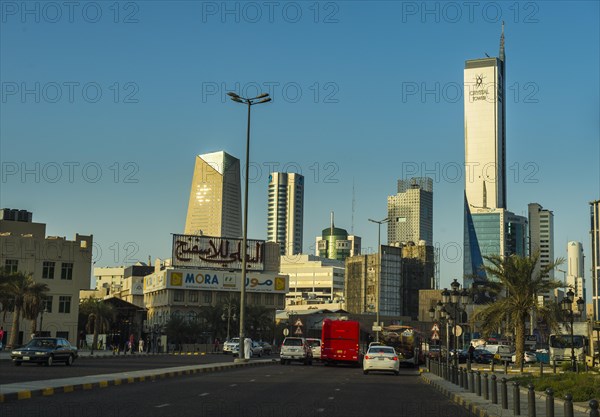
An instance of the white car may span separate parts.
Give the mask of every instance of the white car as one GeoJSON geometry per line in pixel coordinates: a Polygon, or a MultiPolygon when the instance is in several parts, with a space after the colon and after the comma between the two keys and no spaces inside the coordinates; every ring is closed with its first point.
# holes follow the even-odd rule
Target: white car
{"type": "MultiPolygon", "coordinates": [[[[535,353],[529,352],[525,351],[527,352],[524,352],[524,363],[533,363],[537,362],[537,357],[535,353]]],[[[512,362],[515,363],[516,363],[516,354],[512,355],[512,362]]]]}
{"type": "Polygon", "coordinates": [[[369,348],[363,360],[363,372],[365,375],[372,371],[383,371],[392,372],[396,375],[399,375],[399,369],[400,361],[393,347],[387,346],[378,346],[376,345],[369,348]]]}
{"type": "Polygon", "coordinates": [[[239,337],[234,337],[224,343],[223,348],[223,353],[228,354],[226,353],[231,353],[235,355],[239,354],[239,337]]]}
{"type": "Polygon", "coordinates": [[[306,342],[311,349],[313,359],[318,360],[322,359],[321,358],[321,347],[322,343],[321,339],[313,338],[306,338],[306,342]]]}

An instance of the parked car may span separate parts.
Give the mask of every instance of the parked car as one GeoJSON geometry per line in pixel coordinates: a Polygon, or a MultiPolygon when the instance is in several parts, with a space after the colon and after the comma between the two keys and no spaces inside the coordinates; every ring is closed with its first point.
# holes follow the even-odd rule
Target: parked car
{"type": "Polygon", "coordinates": [[[306,338],[306,341],[310,348],[311,348],[312,352],[313,359],[321,361],[321,347],[322,343],[321,339],[313,338],[306,338]]]}
{"type": "Polygon", "coordinates": [[[263,353],[263,348],[258,342],[252,341],[251,344],[251,357],[257,356],[258,357],[262,357],[263,353]]]}
{"type": "Polygon", "coordinates": [[[72,365],[74,361],[78,356],[78,352],[77,348],[71,345],[68,340],[61,338],[52,338],[44,337],[42,338],[34,338],[25,345],[11,351],[11,358],[15,366],[19,366],[23,363],[32,363],[43,364],[50,366],[55,362],[63,362],[68,366],[72,365]]]}
{"type": "Polygon", "coordinates": [[[263,353],[266,355],[271,355],[272,351],[272,347],[269,343],[261,341],[262,342],[258,342],[261,346],[263,349],[263,353]]]}
{"type": "Polygon", "coordinates": [[[500,345],[494,355],[494,361],[498,363],[510,362],[512,358],[512,357],[515,353],[515,347],[511,345],[500,345]]]}
{"type": "Polygon", "coordinates": [[[494,354],[484,349],[475,349],[473,352],[473,361],[477,363],[491,363],[494,359],[494,354]]]}
{"type": "MultiPolygon", "coordinates": [[[[524,351],[524,363],[536,363],[537,361],[537,357],[535,353],[526,351],[525,353],[524,351]]],[[[511,358],[512,362],[516,362],[516,354],[513,354],[511,358]]]]}
{"type": "Polygon", "coordinates": [[[228,354],[228,353],[237,354],[239,353],[239,337],[234,337],[224,343],[223,348],[223,353],[228,354]]]}
{"type": "Polygon", "coordinates": [[[363,362],[363,372],[365,375],[372,371],[381,371],[392,372],[396,375],[399,375],[399,367],[400,361],[393,347],[389,346],[371,346],[364,357],[363,362]]]}
{"type": "Polygon", "coordinates": [[[467,362],[468,354],[468,349],[464,349],[454,350],[454,349],[450,351],[450,356],[453,361],[455,357],[455,355],[458,355],[458,362],[461,363],[465,363],[467,362]]]}
{"type": "Polygon", "coordinates": [[[286,337],[282,344],[280,352],[280,360],[282,365],[288,364],[292,361],[297,361],[301,362],[305,365],[312,365],[312,351],[304,338],[296,337],[286,337]]]}

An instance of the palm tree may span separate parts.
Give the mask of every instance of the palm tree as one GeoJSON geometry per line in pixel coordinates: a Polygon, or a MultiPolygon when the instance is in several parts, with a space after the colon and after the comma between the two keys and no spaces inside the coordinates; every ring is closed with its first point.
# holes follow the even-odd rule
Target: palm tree
{"type": "Polygon", "coordinates": [[[80,313],[87,316],[86,330],[89,334],[93,332],[93,337],[91,349],[91,354],[93,354],[94,350],[97,346],[99,334],[107,332],[115,319],[116,313],[112,305],[106,303],[101,300],[90,297],[82,301],[80,305],[80,313]]]}
{"type": "Polygon", "coordinates": [[[45,307],[46,293],[49,290],[37,287],[39,288],[32,289],[24,298],[23,311],[23,317],[31,321],[31,334],[37,334],[37,321],[38,317],[45,307]]]}
{"type": "Polygon", "coordinates": [[[46,283],[39,283],[33,280],[31,274],[27,275],[21,272],[17,272],[7,276],[3,276],[2,291],[7,297],[12,299],[13,309],[13,319],[10,336],[7,347],[15,347],[20,327],[20,318],[24,308],[27,304],[37,297],[42,297],[50,290],[46,283]]]}
{"type": "Polygon", "coordinates": [[[484,308],[476,312],[472,318],[472,322],[480,322],[484,334],[488,334],[502,327],[505,318],[509,326],[514,327],[517,365],[521,366],[525,347],[525,336],[527,320],[531,314],[547,322],[550,327],[556,328],[558,321],[554,314],[556,310],[551,304],[546,306],[539,305],[537,299],[538,295],[552,290],[563,285],[559,281],[545,279],[549,272],[562,263],[563,259],[558,259],[536,270],[539,258],[539,252],[531,256],[524,256],[512,255],[504,257],[498,255],[484,256],[489,264],[482,266],[488,275],[497,279],[487,283],[491,293],[504,294],[506,295],[489,301],[484,308]]]}
{"type": "Polygon", "coordinates": [[[272,329],[274,322],[274,311],[263,306],[259,305],[252,305],[246,307],[247,315],[247,324],[253,332],[252,337],[256,338],[257,335],[261,340],[264,335],[270,336],[272,333],[271,329],[272,329]]]}

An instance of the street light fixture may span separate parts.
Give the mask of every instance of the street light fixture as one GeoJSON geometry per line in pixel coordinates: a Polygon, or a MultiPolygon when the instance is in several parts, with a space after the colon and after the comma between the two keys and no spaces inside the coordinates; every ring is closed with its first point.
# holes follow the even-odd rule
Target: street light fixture
{"type": "MultiPolygon", "coordinates": [[[[368,221],[378,224],[378,244],[377,248],[378,252],[378,271],[377,275],[376,296],[376,326],[380,327],[380,299],[381,263],[382,259],[381,248],[381,225],[390,221],[390,219],[386,218],[380,221],[371,219],[369,217],[368,221]]],[[[379,342],[379,330],[376,330],[376,342],[379,342]]]]}
{"type": "Polygon", "coordinates": [[[583,312],[585,302],[580,296],[576,302],[577,310],[573,310],[573,302],[575,294],[570,288],[561,302],[561,309],[568,319],[570,326],[571,359],[572,370],[573,372],[577,371],[577,363],[575,355],[574,336],[574,332],[573,328],[575,316],[580,317],[583,312]]]}
{"type": "Polygon", "coordinates": [[[248,220],[248,195],[249,173],[250,128],[251,114],[251,106],[264,103],[271,101],[269,94],[264,93],[252,98],[248,98],[242,97],[232,91],[226,94],[235,102],[247,105],[247,130],[246,153],[245,178],[244,210],[242,248],[242,268],[239,317],[240,321],[240,329],[239,334],[240,342],[240,354],[236,360],[244,362],[250,358],[245,358],[245,349],[243,349],[244,338],[245,312],[245,301],[247,265],[247,255],[246,250],[247,242],[248,220]],[[244,352],[243,356],[241,352],[244,352]]]}
{"type": "Polygon", "coordinates": [[[458,336],[457,327],[461,322],[461,308],[467,305],[470,299],[469,291],[464,287],[460,290],[461,285],[455,278],[450,285],[451,287],[451,291],[445,288],[442,292],[442,304],[448,313],[449,318],[448,322],[453,329],[454,339],[454,353],[453,360],[457,367],[459,363],[458,352],[458,336]],[[452,308],[452,315],[447,311],[452,308]]]}

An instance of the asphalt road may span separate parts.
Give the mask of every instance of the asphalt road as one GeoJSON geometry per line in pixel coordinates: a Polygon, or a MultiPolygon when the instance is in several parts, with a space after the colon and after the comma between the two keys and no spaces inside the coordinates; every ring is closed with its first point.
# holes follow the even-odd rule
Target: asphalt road
{"type": "Polygon", "coordinates": [[[437,391],[422,382],[415,370],[403,369],[401,375],[377,374],[362,375],[362,369],[347,367],[304,366],[300,364],[284,366],[277,363],[270,366],[239,368],[227,371],[192,375],[90,390],[58,394],[48,397],[36,397],[29,400],[0,404],[2,417],[53,417],[105,416],[116,417],[156,416],[259,417],[300,417],[309,416],[346,417],[383,416],[406,417],[455,417],[472,416],[466,410],[449,401],[437,391]]]}
{"type": "MultiPolygon", "coordinates": [[[[233,362],[234,358],[230,355],[215,354],[193,356],[153,355],[124,355],[116,357],[109,356],[94,358],[86,357],[78,358],[72,366],[66,366],[62,363],[57,363],[50,367],[34,364],[24,364],[18,367],[9,360],[0,360],[0,384],[6,384],[19,382],[34,381],[92,375],[151,369],[174,367],[178,366],[225,362],[233,362]]],[[[277,355],[265,356],[259,359],[277,358],[277,355]]]]}

